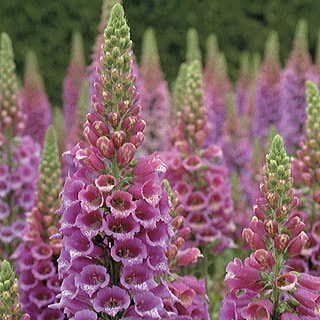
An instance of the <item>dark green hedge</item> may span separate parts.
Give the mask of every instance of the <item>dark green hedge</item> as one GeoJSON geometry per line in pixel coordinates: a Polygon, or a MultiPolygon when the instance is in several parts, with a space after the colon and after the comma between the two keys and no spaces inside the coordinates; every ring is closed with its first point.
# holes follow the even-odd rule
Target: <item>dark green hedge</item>
{"type": "MultiPolygon", "coordinates": [[[[281,54],[283,62],[289,52],[296,22],[301,17],[305,18],[309,24],[310,43],[312,51],[315,46],[315,41],[319,26],[320,1],[309,0],[157,0],[124,0],[127,16],[132,29],[132,36],[135,43],[135,52],[139,58],[142,34],[147,26],[152,26],[156,29],[163,67],[168,79],[172,80],[175,76],[179,65],[184,58],[185,38],[187,29],[192,26],[198,29],[203,50],[207,35],[213,31],[217,34],[221,48],[225,51],[229,65],[232,78],[236,73],[239,57],[239,53],[243,50],[256,51],[262,53],[268,32],[272,29],[278,30],[280,36],[281,54]]],[[[36,51],[50,97],[54,104],[59,104],[61,100],[61,85],[69,57],[70,44],[72,30],[79,29],[84,37],[86,54],[88,62],[100,15],[101,0],[0,0],[0,31],[7,31],[13,39],[16,54],[19,72],[21,72],[25,53],[30,47],[36,51]]]]}

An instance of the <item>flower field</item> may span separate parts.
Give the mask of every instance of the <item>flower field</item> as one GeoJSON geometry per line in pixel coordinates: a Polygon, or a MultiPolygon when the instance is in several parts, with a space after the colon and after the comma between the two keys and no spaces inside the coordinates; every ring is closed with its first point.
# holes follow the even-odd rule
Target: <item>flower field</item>
{"type": "Polygon", "coordinates": [[[214,34],[208,36],[205,60],[202,54],[196,29],[190,29],[187,34],[185,58],[173,83],[169,85],[162,71],[155,32],[151,27],[145,31],[141,57],[135,57],[130,27],[120,0],[104,0],[99,28],[92,52],[90,65],[86,66],[81,33],[74,32],[68,70],[63,82],[63,105],[60,109],[50,104],[36,56],[33,52],[27,53],[23,81],[17,74],[12,40],[6,32],[1,34],[0,43],[0,319],[7,320],[210,320],[305,320],[320,319],[320,91],[320,47],[314,62],[309,53],[306,22],[302,20],[297,24],[291,53],[283,68],[279,59],[279,40],[276,31],[269,34],[263,58],[243,53],[238,79],[233,83],[229,78],[226,60],[214,34]]]}

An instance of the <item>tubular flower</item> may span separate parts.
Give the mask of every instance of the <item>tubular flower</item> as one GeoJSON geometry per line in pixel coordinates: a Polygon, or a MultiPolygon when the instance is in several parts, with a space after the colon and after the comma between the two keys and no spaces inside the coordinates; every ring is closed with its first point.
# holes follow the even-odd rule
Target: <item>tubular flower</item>
{"type": "Polygon", "coordinates": [[[211,129],[208,134],[207,140],[207,144],[217,143],[221,139],[222,130],[227,113],[226,111],[227,107],[227,97],[228,93],[231,88],[231,85],[227,75],[227,68],[224,54],[219,52],[215,35],[209,35],[207,42],[207,51],[206,64],[204,72],[204,99],[208,109],[208,120],[211,125],[211,129]]]}
{"type": "Polygon", "coordinates": [[[81,95],[81,91],[85,77],[85,61],[81,34],[78,32],[74,32],[72,40],[71,57],[68,69],[67,74],[64,80],[63,91],[63,102],[64,124],[64,129],[67,134],[66,141],[66,147],[68,148],[69,145],[74,142],[72,138],[73,128],[78,126],[78,112],[79,102],[81,95]]]}
{"type": "Polygon", "coordinates": [[[60,301],[51,307],[64,308],[65,314],[73,319],[96,319],[102,317],[131,318],[138,319],[153,318],[176,319],[178,311],[165,306],[165,299],[171,296],[165,277],[170,273],[167,255],[172,234],[169,198],[161,177],[166,168],[162,160],[155,154],[135,160],[136,149],[143,143],[145,123],[140,117],[141,106],[137,102],[138,96],[132,69],[132,53],[129,27],[126,22],[122,6],[117,3],[112,10],[110,19],[104,33],[104,41],[99,81],[102,85],[100,94],[103,99],[102,105],[96,99],[92,110],[88,113],[84,131],[88,144],[78,144],[73,151],[76,171],[68,176],[62,194],[62,204],[59,210],[61,217],[60,234],[63,246],[58,262],[59,274],[62,281],[60,301]],[[162,297],[157,291],[164,292],[162,297]]]}
{"type": "Polygon", "coordinates": [[[306,118],[306,111],[305,88],[306,75],[311,63],[307,46],[307,26],[305,21],[300,21],[297,26],[297,28],[294,43],[294,47],[285,70],[283,72],[281,79],[281,105],[282,115],[280,127],[280,131],[284,137],[286,145],[290,154],[295,152],[304,133],[304,126],[306,118]]]}
{"type": "Polygon", "coordinates": [[[24,83],[21,94],[21,105],[23,113],[26,115],[26,119],[25,128],[23,132],[24,135],[28,135],[36,142],[42,146],[47,129],[52,120],[52,111],[48,99],[40,72],[36,56],[34,52],[29,52],[27,56],[24,77],[24,83]]]}
{"type": "Polygon", "coordinates": [[[292,162],[292,169],[295,186],[301,194],[302,199],[296,219],[306,216],[306,224],[309,238],[310,238],[306,249],[302,253],[301,262],[309,266],[311,272],[319,276],[320,266],[318,259],[320,246],[319,245],[319,224],[317,216],[320,200],[320,187],[319,180],[320,176],[319,167],[319,156],[320,142],[318,133],[319,124],[318,115],[320,111],[320,95],[319,90],[315,84],[308,80],[306,84],[307,108],[306,135],[302,140],[296,155],[292,162]]]}
{"type": "Polygon", "coordinates": [[[220,251],[231,245],[229,237],[232,227],[230,217],[232,210],[232,203],[230,195],[230,188],[227,182],[228,173],[223,161],[222,150],[218,147],[213,145],[208,148],[203,147],[207,134],[208,129],[203,101],[201,70],[199,62],[195,59],[187,68],[185,79],[185,96],[177,99],[177,121],[173,138],[174,150],[162,155],[168,166],[166,176],[178,198],[177,213],[185,218],[185,226],[190,229],[187,242],[193,245],[206,247],[215,242],[219,243],[214,249],[220,251]],[[180,100],[182,104],[178,105],[180,100]]]}
{"type": "Polygon", "coordinates": [[[13,270],[8,261],[5,260],[0,263],[0,313],[3,319],[22,320],[31,320],[30,315],[22,313],[21,308],[19,301],[18,290],[18,281],[17,281],[13,270]]]}
{"type": "MultiPolygon", "coordinates": [[[[17,261],[17,270],[19,273],[19,283],[21,298],[22,310],[34,317],[41,319],[45,319],[48,311],[48,305],[54,301],[55,297],[60,291],[60,282],[56,267],[57,261],[61,248],[60,239],[51,239],[52,236],[58,232],[57,225],[57,216],[55,212],[59,205],[59,194],[62,188],[61,172],[60,167],[57,143],[54,130],[51,126],[46,134],[40,169],[40,173],[36,203],[32,210],[27,213],[27,224],[23,238],[23,242],[17,249],[13,256],[17,261]]],[[[63,313],[56,309],[52,315],[57,317],[53,319],[63,319],[63,313]]]]}
{"type": "Polygon", "coordinates": [[[6,34],[2,34],[1,38],[0,59],[0,109],[2,116],[0,121],[4,121],[0,127],[0,134],[3,138],[0,148],[0,254],[4,257],[10,256],[15,248],[24,228],[24,213],[34,205],[35,184],[39,162],[39,147],[29,136],[20,136],[23,126],[20,108],[17,97],[17,82],[11,42],[9,38],[6,34]]]}
{"type": "Polygon", "coordinates": [[[272,32],[267,41],[264,60],[257,80],[256,95],[255,99],[256,101],[256,110],[254,124],[254,131],[257,136],[261,138],[263,142],[266,142],[268,132],[271,126],[275,126],[278,130],[280,124],[282,111],[281,113],[280,86],[280,80],[281,66],[279,60],[279,45],[277,33],[272,32]]]}
{"type": "Polygon", "coordinates": [[[143,52],[141,64],[141,103],[144,117],[148,125],[146,128],[145,134],[146,138],[143,146],[145,153],[149,154],[157,150],[164,150],[166,146],[167,142],[169,115],[169,95],[167,85],[163,78],[163,75],[161,71],[159,55],[154,32],[154,29],[148,29],[145,33],[143,44],[143,52]]]}
{"type": "Polygon", "coordinates": [[[228,264],[225,281],[228,291],[225,297],[220,314],[220,320],[245,319],[301,319],[308,315],[310,319],[318,319],[319,313],[319,302],[320,292],[318,286],[320,278],[311,276],[305,273],[294,272],[286,269],[288,259],[299,255],[307,243],[308,238],[304,231],[304,224],[297,223],[294,209],[298,204],[298,198],[293,194],[290,159],[286,153],[281,136],[276,135],[273,141],[270,150],[266,157],[266,163],[263,180],[260,187],[261,195],[254,207],[254,214],[248,227],[243,230],[243,237],[253,251],[250,256],[243,261],[237,258],[228,264]]]}

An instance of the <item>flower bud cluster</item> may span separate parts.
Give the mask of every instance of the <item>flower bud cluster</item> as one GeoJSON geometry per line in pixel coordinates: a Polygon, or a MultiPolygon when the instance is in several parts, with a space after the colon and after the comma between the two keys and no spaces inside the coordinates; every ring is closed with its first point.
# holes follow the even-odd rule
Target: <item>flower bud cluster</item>
{"type": "Polygon", "coordinates": [[[173,130],[172,145],[178,150],[185,153],[188,153],[195,150],[195,149],[203,147],[209,128],[206,116],[207,109],[204,107],[203,98],[202,74],[200,62],[197,60],[193,60],[190,64],[181,66],[181,70],[179,76],[182,78],[177,80],[176,92],[176,118],[177,122],[173,130]]]}
{"type": "Polygon", "coordinates": [[[0,43],[0,146],[4,144],[8,138],[17,134],[21,134],[25,127],[24,122],[25,118],[18,102],[18,82],[15,70],[16,66],[15,65],[13,52],[11,40],[6,33],[2,33],[0,43]]]}
{"type": "Polygon", "coordinates": [[[27,314],[22,314],[18,294],[18,281],[17,281],[13,270],[8,261],[5,260],[0,263],[0,313],[3,320],[31,320],[30,316],[27,314]]]}
{"type": "Polygon", "coordinates": [[[292,184],[290,159],[286,154],[281,137],[276,135],[272,143],[270,152],[266,157],[266,163],[263,181],[260,186],[261,196],[254,207],[254,215],[248,227],[243,230],[243,237],[253,251],[251,255],[243,261],[237,258],[227,266],[227,274],[225,280],[228,292],[224,300],[219,319],[252,319],[259,317],[266,319],[318,319],[320,299],[320,278],[303,273],[292,272],[286,265],[288,258],[298,256],[308,241],[308,237],[304,231],[304,223],[299,215],[292,210],[297,207],[299,202],[293,191],[292,184]]]}
{"type": "Polygon", "coordinates": [[[22,310],[34,318],[41,320],[45,320],[51,317],[55,319],[64,319],[63,312],[59,310],[54,310],[48,309],[48,305],[54,302],[56,296],[60,291],[61,282],[58,278],[57,266],[57,260],[61,250],[61,240],[51,237],[58,233],[57,216],[55,213],[59,206],[59,194],[62,188],[61,174],[57,143],[54,130],[51,126],[47,133],[44,145],[40,169],[40,174],[38,183],[37,198],[35,205],[27,214],[27,224],[23,238],[23,242],[17,249],[13,256],[17,262],[17,271],[19,274],[19,282],[22,310]]]}

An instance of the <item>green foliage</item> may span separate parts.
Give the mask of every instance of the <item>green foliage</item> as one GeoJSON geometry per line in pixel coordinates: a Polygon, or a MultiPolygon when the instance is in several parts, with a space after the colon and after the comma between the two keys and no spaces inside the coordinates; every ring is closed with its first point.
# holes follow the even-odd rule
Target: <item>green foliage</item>
{"type": "MultiPolygon", "coordinates": [[[[244,50],[263,53],[267,37],[272,29],[278,32],[281,45],[280,54],[282,63],[287,58],[292,47],[292,41],[296,24],[299,18],[305,18],[310,28],[311,49],[314,53],[319,24],[318,19],[320,7],[320,2],[312,0],[294,0],[290,1],[276,0],[263,1],[259,0],[243,0],[239,1],[229,0],[222,1],[216,0],[147,0],[124,0],[124,5],[129,24],[131,28],[135,54],[140,57],[143,34],[148,26],[154,27],[164,72],[171,83],[175,79],[180,65],[185,59],[187,30],[192,27],[196,28],[200,36],[200,47],[204,53],[206,39],[212,32],[216,34],[221,51],[225,52],[232,78],[236,78],[239,62],[239,55],[244,50]]],[[[18,70],[21,74],[25,53],[32,48],[38,55],[41,72],[44,76],[49,95],[54,105],[60,104],[61,90],[62,81],[67,67],[73,30],[79,30],[83,36],[87,62],[92,51],[101,14],[102,0],[70,0],[66,1],[10,0],[1,0],[0,7],[0,31],[7,31],[13,40],[17,61],[18,70]]]]}
{"type": "Polygon", "coordinates": [[[280,135],[276,135],[273,139],[267,155],[266,156],[266,161],[267,165],[265,174],[267,179],[268,191],[270,192],[269,196],[275,196],[281,200],[282,205],[286,205],[289,198],[287,194],[288,190],[292,187],[291,172],[291,161],[285,149],[283,140],[280,135]]]}

